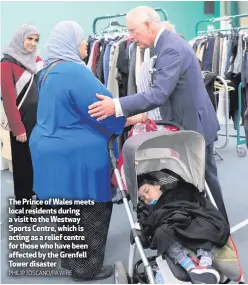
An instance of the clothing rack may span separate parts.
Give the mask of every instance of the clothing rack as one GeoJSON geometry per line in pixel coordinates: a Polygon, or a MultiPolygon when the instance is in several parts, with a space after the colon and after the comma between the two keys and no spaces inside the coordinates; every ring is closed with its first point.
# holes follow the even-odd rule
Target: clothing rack
{"type": "MultiPolygon", "coordinates": [[[[195,28],[195,33],[197,37],[201,32],[207,32],[205,31],[199,31],[199,25],[203,23],[213,23],[225,21],[229,21],[229,22],[232,26],[232,28],[231,29],[238,29],[237,28],[233,26],[234,24],[234,20],[246,17],[248,17],[248,14],[241,14],[239,15],[227,16],[215,18],[205,19],[207,20],[202,20],[197,22],[195,28]]],[[[218,30],[214,30],[217,31],[221,31],[230,30],[230,29],[220,29],[218,30]]],[[[248,27],[240,27],[239,29],[248,29],[248,27]]]]}
{"type": "MultiPolygon", "coordinates": [[[[240,130],[240,124],[237,124],[237,146],[236,144],[237,155],[240,157],[245,157],[247,152],[245,148],[241,147],[241,145],[247,144],[246,139],[241,139],[240,130]]],[[[241,116],[242,104],[242,94],[241,96],[242,90],[242,83],[239,84],[238,101],[238,117],[240,121],[241,116]]]]}
{"type": "MultiPolygon", "coordinates": [[[[241,15],[227,16],[217,18],[213,18],[197,22],[196,25],[195,30],[196,36],[207,36],[218,35],[221,33],[225,33],[228,35],[233,35],[231,34],[237,35],[238,32],[242,30],[247,30],[248,32],[248,26],[240,27],[234,27],[234,20],[246,17],[248,17],[248,14],[239,14],[241,15]],[[199,31],[199,25],[203,23],[213,23],[220,22],[223,21],[229,21],[229,24],[231,24],[231,28],[221,29],[208,29],[203,31],[199,31]]],[[[225,136],[226,140],[223,146],[219,147],[215,147],[217,148],[221,148],[225,147],[228,143],[228,138],[231,137],[236,137],[237,139],[236,149],[239,157],[243,157],[246,156],[246,149],[241,146],[247,143],[246,139],[241,139],[246,137],[241,137],[241,133],[240,129],[241,127],[239,123],[237,123],[237,134],[236,136],[230,135],[229,134],[228,118],[226,117],[227,111],[228,97],[225,96],[225,116],[226,130],[226,134],[222,135],[222,134],[219,136],[225,136]]],[[[240,83],[238,87],[238,122],[240,121],[242,110],[242,83],[240,83]]],[[[245,38],[245,41],[247,41],[247,38],[245,38]]],[[[224,92],[228,95],[228,92],[224,92]]]]}
{"type": "MultiPolygon", "coordinates": [[[[95,34],[97,32],[96,25],[98,21],[108,19],[113,19],[121,17],[125,17],[127,14],[128,13],[122,13],[118,14],[108,15],[98,17],[94,19],[93,24],[93,33],[95,34]]],[[[155,8],[156,11],[161,13],[164,18],[165,22],[168,18],[167,13],[164,9],[160,8],[155,8]]]]}
{"type": "MultiPolygon", "coordinates": [[[[219,76],[217,76],[216,79],[220,80],[223,84],[224,88],[224,92],[225,110],[225,137],[226,137],[225,141],[223,145],[215,145],[215,149],[221,149],[225,148],[228,145],[229,141],[229,115],[228,117],[229,111],[229,100],[228,87],[227,83],[225,79],[219,76]]],[[[217,151],[215,150],[216,154],[223,160],[223,159],[217,151]]]]}
{"type": "Polygon", "coordinates": [[[227,29],[217,29],[202,31],[198,31],[198,36],[203,36],[216,34],[224,32],[228,33],[227,32],[233,33],[234,32],[239,32],[241,30],[247,30],[248,32],[248,26],[244,26],[246,27],[239,27],[227,29]]]}

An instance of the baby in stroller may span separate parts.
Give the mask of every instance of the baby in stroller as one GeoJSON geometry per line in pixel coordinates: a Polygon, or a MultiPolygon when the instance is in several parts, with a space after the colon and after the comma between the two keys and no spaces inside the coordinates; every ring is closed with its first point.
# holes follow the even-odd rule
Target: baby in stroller
{"type": "Polygon", "coordinates": [[[217,284],[220,280],[220,276],[217,270],[213,269],[214,247],[223,247],[226,243],[230,235],[230,229],[223,216],[212,204],[207,198],[203,196],[195,186],[186,182],[173,172],[164,170],[138,176],[138,195],[141,205],[139,213],[139,220],[143,235],[149,238],[150,248],[157,249],[159,255],[165,254],[187,271],[192,283],[197,284],[201,283],[208,284],[217,284]]]}

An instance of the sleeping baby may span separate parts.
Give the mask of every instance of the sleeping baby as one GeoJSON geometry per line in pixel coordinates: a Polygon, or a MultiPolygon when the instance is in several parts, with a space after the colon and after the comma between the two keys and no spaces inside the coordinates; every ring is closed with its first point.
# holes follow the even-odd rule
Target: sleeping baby
{"type": "Polygon", "coordinates": [[[162,171],[143,175],[139,175],[138,180],[139,188],[138,193],[139,199],[145,203],[150,210],[148,215],[140,221],[143,230],[150,235],[152,241],[150,247],[157,250],[159,255],[165,253],[176,263],[186,270],[193,284],[217,284],[220,280],[220,274],[212,267],[214,247],[223,247],[226,243],[230,234],[230,228],[221,214],[211,203],[208,199],[203,196],[196,187],[162,171]],[[196,252],[197,258],[193,258],[191,251],[196,252]]]}

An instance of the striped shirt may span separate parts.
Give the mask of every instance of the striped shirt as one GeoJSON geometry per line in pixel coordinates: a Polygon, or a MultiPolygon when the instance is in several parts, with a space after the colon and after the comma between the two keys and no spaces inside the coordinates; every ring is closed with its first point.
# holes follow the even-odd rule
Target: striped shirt
{"type": "MultiPolygon", "coordinates": [[[[151,82],[151,73],[153,66],[154,58],[156,57],[152,57],[147,61],[143,62],[141,66],[139,75],[138,76],[138,82],[137,91],[140,92],[145,92],[149,91],[151,82]]],[[[162,120],[160,112],[159,107],[147,112],[148,118],[152,120],[162,120]]]]}

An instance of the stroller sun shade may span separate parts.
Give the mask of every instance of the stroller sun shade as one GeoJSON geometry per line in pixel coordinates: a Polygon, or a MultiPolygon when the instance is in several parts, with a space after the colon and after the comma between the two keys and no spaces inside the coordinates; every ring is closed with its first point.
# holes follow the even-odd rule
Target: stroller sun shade
{"type": "Polygon", "coordinates": [[[164,130],[160,131],[144,133],[128,138],[123,147],[124,169],[126,185],[134,207],[136,208],[138,200],[138,194],[137,175],[158,171],[164,169],[168,169],[179,175],[181,177],[187,182],[194,184],[200,191],[204,190],[205,178],[205,141],[203,136],[193,131],[187,131],[171,132],[164,130]]]}

